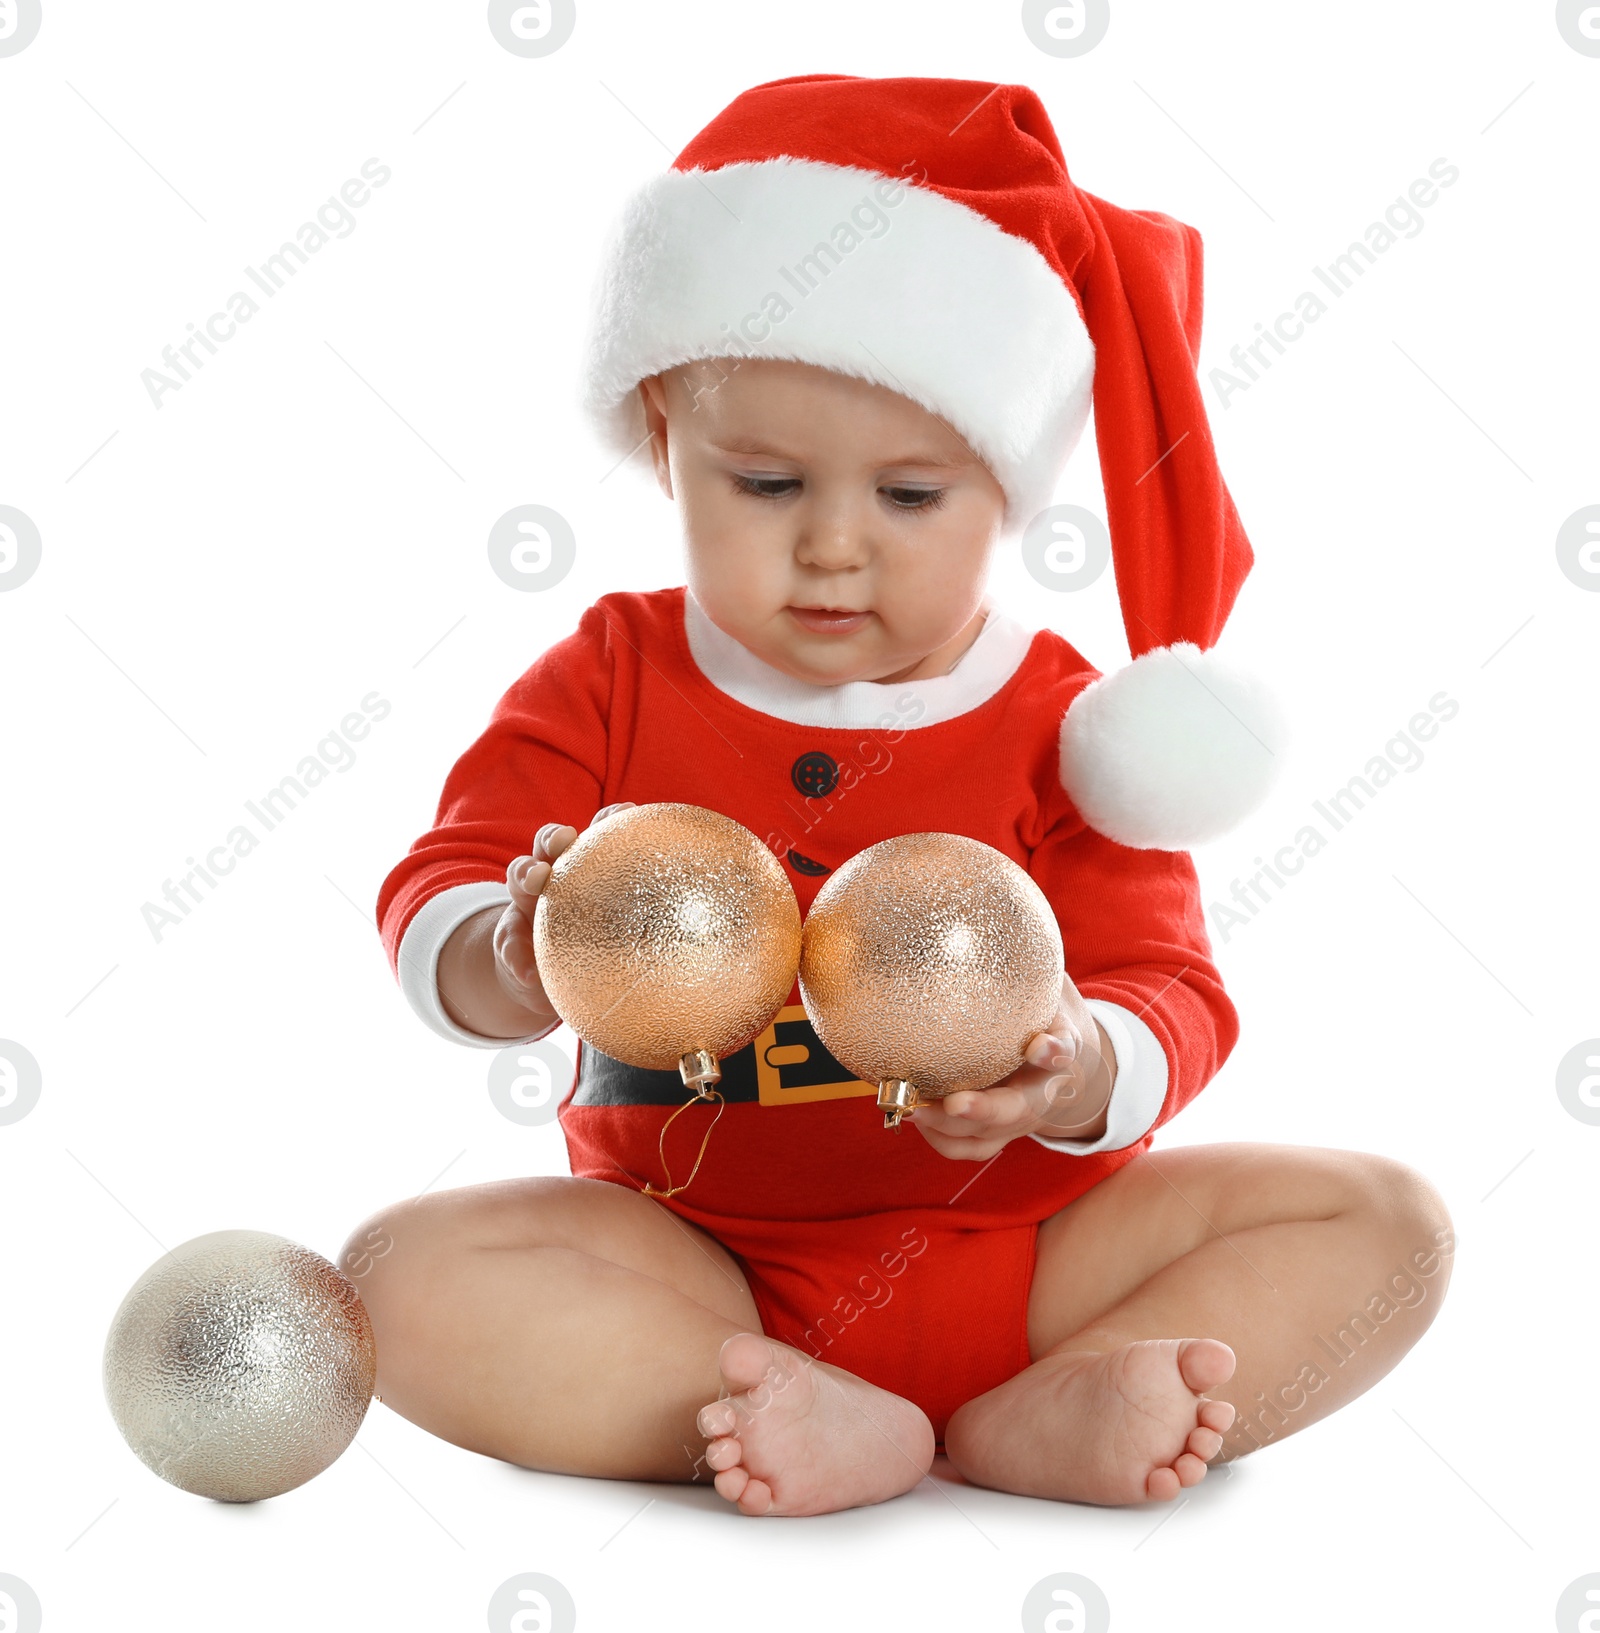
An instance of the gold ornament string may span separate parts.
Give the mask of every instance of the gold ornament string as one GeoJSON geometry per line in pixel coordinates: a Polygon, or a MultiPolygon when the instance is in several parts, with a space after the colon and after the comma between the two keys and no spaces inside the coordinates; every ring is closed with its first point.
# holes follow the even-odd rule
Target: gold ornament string
{"type": "Polygon", "coordinates": [[[658,1153],[669,1188],[660,1191],[647,1181],[643,1187],[643,1194],[663,1198],[675,1195],[687,1188],[695,1177],[703,1159],[710,1135],[725,1108],[726,1103],[718,1090],[705,1083],[695,1083],[695,1096],[676,1107],[663,1124],[658,1141],[658,1153]],[[689,1176],[680,1185],[672,1186],[670,1170],[665,1151],[666,1133],[675,1119],[697,1101],[717,1101],[717,1110],[706,1130],[689,1176]]]}

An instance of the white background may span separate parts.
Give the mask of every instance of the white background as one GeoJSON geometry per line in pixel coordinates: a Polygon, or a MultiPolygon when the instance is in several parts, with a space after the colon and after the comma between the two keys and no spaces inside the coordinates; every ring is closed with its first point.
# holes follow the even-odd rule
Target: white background
{"type": "MultiPolygon", "coordinates": [[[[1030,44],[1014,5],[581,1],[571,41],[542,60],[497,45],[480,5],[47,4],[37,40],[0,64],[0,502],[28,513],[44,540],[40,570],[1,599],[0,1036],[25,1044],[44,1071],[37,1109],[0,1131],[0,1567],[33,1585],[50,1628],[481,1628],[493,1588],[521,1570],[559,1577],[588,1629],[685,1625],[1015,1628],[1027,1588],[1064,1569],[1099,1583],[1118,1628],[1546,1627],[1571,1580],[1597,1570],[1594,1204],[1600,1134],[1557,1100],[1557,1062],[1600,1029],[1594,947],[1595,639],[1600,603],[1557,568],[1560,523],[1596,502],[1595,119],[1600,63],[1562,40],[1550,4],[1284,6],[1117,0],[1106,39],[1077,60],[1030,44]],[[1042,96],[1081,186],[1197,225],[1206,245],[1205,373],[1280,312],[1439,157],[1460,181],[1252,388],[1210,408],[1224,469],[1258,556],[1227,635],[1233,656],[1274,679],[1297,733],[1279,791],[1236,836],[1195,853],[1209,902],[1281,845],[1442,689],[1460,713],[1285,889],[1215,950],[1245,1027],[1234,1058],[1161,1143],[1243,1139],[1381,1150],[1427,1172],[1451,1204],[1460,1244],[1443,1314],[1397,1371],[1334,1418],[1209,1478],[1179,1506],[1110,1511],[1010,1498],[939,1478],[891,1505],[805,1521],[747,1521],[707,1491],[549,1478],[458,1451],[376,1405],[350,1452],[309,1486],[253,1508],[210,1503],[163,1484],[121,1442],[101,1395],[100,1348],[122,1294],[163,1249],[225,1226],[272,1230],[331,1254],[366,1213],[426,1186],[566,1170],[559,1128],[509,1123],[485,1091],[490,1055],[437,1040],[402,1005],[372,921],[379,881],[431,819],[441,780],[506,686],[604,590],[680,582],[675,513],[644,478],[610,467],[575,415],[576,359],[599,236],[623,197],[747,85],[815,71],[1024,81],[1042,96]],[[139,379],[373,156],[394,173],[338,238],[156,410],[139,379]],[[365,742],[182,923],[155,940],[140,912],[374,690],[393,705],[365,742]],[[553,505],[577,532],[576,568],[544,594],[516,593],[488,569],[489,525],[520,503],[553,505]]],[[[1126,659],[1110,573],[1079,595],[1039,591],[1012,552],[994,579],[1003,603],[1062,631],[1103,669],[1126,659]]],[[[1104,511],[1088,439],[1057,496],[1104,511]]]]}

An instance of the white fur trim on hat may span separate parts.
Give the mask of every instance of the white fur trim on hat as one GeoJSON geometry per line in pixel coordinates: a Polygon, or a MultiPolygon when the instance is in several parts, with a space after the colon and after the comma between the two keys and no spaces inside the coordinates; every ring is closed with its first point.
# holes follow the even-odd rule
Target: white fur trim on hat
{"type": "Polygon", "coordinates": [[[635,191],[609,238],[596,288],[584,366],[583,405],[612,451],[620,457],[643,443],[645,426],[638,381],[693,359],[730,356],[796,359],[884,385],[947,419],[983,460],[1007,493],[1006,530],[1022,527],[1052,500],[1056,478],[1084,429],[1090,406],[1094,350],[1072,290],[1032,244],[930,188],[863,169],[784,157],[702,171],[666,170],[635,191]]]}
{"type": "Polygon", "coordinates": [[[1187,642],[1154,649],[1085,688],[1067,710],[1060,729],[1061,782],[1088,826],[1133,848],[1184,850],[1226,834],[1264,801],[1279,771],[1288,731],[1276,700],[1261,681],[1187,642]]]}

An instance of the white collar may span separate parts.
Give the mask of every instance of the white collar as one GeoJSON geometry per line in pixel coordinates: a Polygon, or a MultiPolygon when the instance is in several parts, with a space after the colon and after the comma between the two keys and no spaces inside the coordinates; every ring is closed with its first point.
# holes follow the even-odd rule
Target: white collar
{"type": "Polygon", "coordinates": [[[913,729],[955,719],[985,702],[1010,680],[1025,656],[1034,637],[1016,620],[985,602],[986,620],[978,636],[949,673],[932,678],[893,683],[856,681],[835,685],[816,685],[796,679],[769,665],[715,625],[687,589],[684,595],[685,632],[694,661],[711,684],[754,710],[800,725],[841,728],[886,727],[913,729]]]}

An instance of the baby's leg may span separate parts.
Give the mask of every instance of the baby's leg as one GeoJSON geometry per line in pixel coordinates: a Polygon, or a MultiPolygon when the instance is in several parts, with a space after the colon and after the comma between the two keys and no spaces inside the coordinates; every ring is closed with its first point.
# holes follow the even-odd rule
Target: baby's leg
{"type": "Polygon", "coordinates": [[[1315,1422],[1368,1388],[1390,1370],[1431,1324],[1449,1281],[1453,1236],[1445,1204],[1428,1181],[1401,1163],[1367,1153],[1234,1143],[1145,1153],[1043,1224],[1028,1317],[1033,1366],[956,1412],[945,1434],[951,1460],[973,1482],[1029,1494],[1103,1503],[1170,1497],[1202,1478],[1210,1459],[1231,1459],[1315,1422]]]}
{"type": "Polygon", "coordinates": [[[883,1500],[915,1485],[932,1459],[932,1434],[925,1417],[911,1404],[763,1338],[755,1304],[737,1262],[711,1237],[637,1191],[600,1181],[530,1177],[427,1195],[381,1210],[352,1232],[339,1261],[358,1287],[375,1325],[378,1359],[377,1392],[388,1406],[441,1438],[490,1456],[543,1470],[627,1479],[710,1480],[747,1512],[798,1511],[782,1502],[786,1463],[817,1512],[883,1500]],[[743,1459],[722,1423],[701,1433],[697,1415],[722,1395],[721,1408],[758,1425],[743,1459]],[[885,1422],[901,1455],[884,1458],[885,1422]],[[707,1433],[719,1434],[714,1458],[707,1455],[707,1433]],[[769,1479],[742,1465],[755,1459],[769,1479]],[[917,1466],[922,1433],[928,1451],[917,1466]]]}

